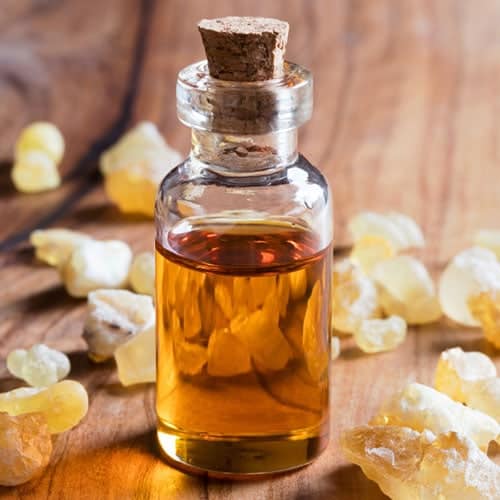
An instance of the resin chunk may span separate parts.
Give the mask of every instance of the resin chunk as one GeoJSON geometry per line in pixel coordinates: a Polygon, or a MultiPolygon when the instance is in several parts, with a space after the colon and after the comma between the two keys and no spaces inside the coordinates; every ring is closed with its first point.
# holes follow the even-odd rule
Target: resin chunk
{"type": "Polygon", "coordinates": [[[22,130],[15,147],[15,154],[16,160],[27,152],[34,151],[40,151],[49,157],[51,161],[57,164],[61,161],[65,148],[64,139],[60,131],[54,124],[47,122],[34,122],[22,130]]]}
{"type": "Polygon", "coordinates": [[[425,239],[422,230],[415,220],[404,214],[397,212],[390,212],[385,215],[387,219],[398,227],[405,237],[406,248],[421,248],[425,246],[425,239]]]}
{"type": "Polygon", "coordinates": [[[187,375],[195,375],[201,373],[201,372],[207,363],[208,357],[207,348],[195,343],[191,343],[186,341],[174,342],[174,355],[178,369],[183,373],[187,375]]]}
{"type": "Polygon", "coordinates": [[[456,322],[469,326],[479,326],[480,322],[472,313],[468,305],[469,300],[482,292],[500,290],[500,265],[494,253],[484,248],[474,247],[463,251],[452,259],[441,275],[439,285],[439,298],[444,314],[456,322]]]}
{"type": "Polygon", "coordinates": [[[500,468],[483,453],[471,439],[453,432],[441,435],[434,439],[427,433],[420,433],[405,427],[383,426],[362,426],[344,432],[341,439],[342,448],[347,459],[360,466],[367,477],[376,482],[384,493],[394,500],[429,500],[433,499],[454,500],[497,500],[500,496],[500,468]]]}
{"type": "Polygon", "coordinates": [[[411,383],[397,393],[383,405],[370,424],[377,425],[395,425],[409,427],[417,431],[422,432],[427,429],[436,435],[452,431],[472,439],[482,450],[486,450],[490,442],[494,440],[500,441],[500,424],[491,417],[479,411],[474,410],[454,401],[449,397],[430,387],[416,383],[411,383]]]}
{"type": "Polygon", "coordinates": [[[10,373],[15,376],[22,379],[30,385],[34,387],[44,387],[55,383],[64,378],[69,374],[71,366],[69,359],[66,354],[50,348],[43,344],[35,344],[29,350],[21,349],[17,349],[10,352],[7,358],[7,367],[10,373]]]}
{"type": "Polygon", "coordinates": [[[460,347],[456,347],[447,350],[441,353],[436,369],[434,386],[437,390],[446,394],[453,399],[462,403],[467,402],[468,396],[471,390],[471,384],[480,380],[496,377],[497,372],[494,364],[489,357],[480,352],[464,352],[460,347]]]}
{"type": "Polygon", "coordinates": [[[147,122],[141,122],[124,136],[112,147],[103,154],[100,159],[100,166],[104,177],[106,193],[121,211],[128,213],[137,213],[153,217],[156,194],[159,184],[168,171],[181,162],[182,158],[179,153],[168,146],[154,124],[147,122]]]}
{"type": "Polygon", "coordinates": [[[132,258],[132,252],[127,244],[119,240],[99,241],[94,240],[84,242],[73,251],[69,259],[61,268],[61,276],[69,295],[76,297],[86,297],[92,291],[103,288],[111,289],[116,288],[122,288],[126,286],[130,266],[132,258]]]}
{"type": "Polygon", "coordinates": [[[372,276],[378,287],[380,304],[387,315],[395,315],[400,316],[409,324],[422,324],[436,321],[441,315],[441,309],[436,294],[434,284],[425,266],[419,261],[411,256],[401,255],[378,263],[373,270],[372,276]]]}
{"type": "Polygon", "coordinates": [[[53,160],[44,152],[35,150],[25,152],[17,158],[11,172],[11,178],[13,183],[18,191],[28,193],[34,193],[54,189],[60,185],[61,181],[57,167],[53,160]]]}
{"type": "Polygon", "coordinates": [[[10,416],[6,413],[0,413],[0,486],[13,486],[25,483],[35,477],[48,465],[52,450],[52,442],[44,416],[39,413],[32,413],[16,416],[10,416]]]}
{"type": "Polygon", "coordinates": [[[155,263],[154,254],[151,252],[143,252],[134,257],[130,268],[129,281],[132,288],[136,293],[154,296],[155,292],[155,263]]]}
{"type": "Polygon", "coordinates": [[[118,346],[114,353],[114,355],[117,365],[119,381],[125,386],[142,383],[156,382],[156,350],[155,327],[154,323],[140,331],[134,336],[124,343],[118,346]]]}
{"type": "Polygon", "coordinates": [[[500,349],[500,291],[496,291],[482,292],[469,298],[468,305],[473,317],[481,324],[485,338],[498,349],[500,349]]]}
{"type": "Polygon", "coordinates": [[[349,220],[348,227],[355,242],[366,236],[375,236],[380,237],[387,241],[394,250],[398,251],[413,247],[423,247],[425,243],[422,232],[420,228],[413,219],[405,215],[395,212],[384,215],[374,212],[366,211],[358,214],[349,220]]]}
{"type": "Polygon", "coordinates": [[[289,344],[278,326],[275,315],[271,315],[268,311],[259,309],[247,316],[237,316],[231,322],[229,330],[245,344],[253,359],[257,368],[260,371],[274,371],[283,369],[292,357],[293,353],[289,344]]]}
{"type": "Polygon", "coordinates": [[[84,326],[83,338],[88,344],[88,354],[91,359],[98,362],[111,358],[118,347],[129,340],[140,331],[155,323],[155,314],[152,299],[149,295],[141,295],[125,290],[104,290],[91,291],[88,296],[87,315],[84,326]]]}
{"type": "Polygon", "coordinates": [[[385,319],[374,319],[364,320],[359,324],[354,333],[354,338],[356,343],[364,352],[373,353],[393,350],[405,340],[407,329],[407,324],[400,316],[392,316],[385,319]]]}
{"type": "Polygon", "coordinates": [[[378,262],[385,260],[394,256],[395,252],[393,247],[387,240],[380,236],[365,235],[356,241],[349,257],[360,266],[364,273],[369,275],[378,262]]]}
{"type": "Polygon", "coordinates": [[[337,330],[346,333],[353,333],[360,322],[365,319],[375,318],[379,316],[378,299],[377,290],[371,279],[367,277],[363,274],[358,266],[348,259],[339,262],[334,265],[333,280],[333,327],[337,330]]]}
{"type": "Polygon", "coordinates": [[[302,339],[302,346],[308,372],[312,379],[317,382],[323,378],[328,368],[329,354],[327,340],[324,336],[323,329],[322,306],[323,300],[321,286],[321,282],[317,281],[314,286],[308,301],[304,317],[302,339]]]}
{"type": "Polygon", "coordinates": [[[302,298],[305,294],[307,289],[307,273],[305,269],[303,269],[293,272],[288,275],[289,285],[289,293],[292,300],[298,300],[302,298]]]}
{"type": "Polygon", "coordinates": [[[35,248],[35,254],[38,259],[54,267],[59,267],[65,263],[69,258],[74,250],[84,242],[92,240],[93,239],[83,233],[62,228],[52,228],[54,229],[36,230],[30,234],[30,242],[35,248]]]}
{"type": "Polygon", "coordinates": [[[252,370],[250,355],[246,346],[237,336],[228,331],[221,330],[213,332],[209,339],[208,348],[208,358],[207,371],[209,375],[216,376],[229,377],[249,372],[252,370]]]}
{"type": "Polygon", "coordinates": [[[467,393],[466,404],[472,408],[479,410],[495,419],[500,423],[500,378],[497,377],[479,380],[471,384],[470,389],[467,393]]]}
{"type": "Polygon", "coordinates": [[[80,383],[70,380],[65,380],[45,388],[20,388],[4,393],[0,393],[0,412],[6,412],[10,415],[15,416],[30,413],[40,413],[45,417],[49,432],[53,434],[66,431],[77,425],[86,414],[88,409],[88,396],[86,390],[80,383]]]}

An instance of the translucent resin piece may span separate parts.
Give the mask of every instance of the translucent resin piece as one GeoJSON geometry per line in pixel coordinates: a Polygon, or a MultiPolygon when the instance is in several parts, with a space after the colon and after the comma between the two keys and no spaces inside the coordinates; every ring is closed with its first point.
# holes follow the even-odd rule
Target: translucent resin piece
{"type": "Polygon", "coordinates": [[[451,431],[456,432],[473,440],[482,450],[486,450],[490,442],[494,440],[500,440],[500,425],[491,417],[479,411],[474,410],[454,401],[447,396],[430,387],[413,382],[397,393],[383,405],[371,423],[375,425],[395,425],[409,427],[417,431],[422,432],[427,429],[436,435],[451,431]]]}
{"type": "Polygon", "coordinates": [[[80,383],[70,380],[65,380],[45,388],[21,388],[0,394],[0,412],[6,412],[10,415],[16,416],[22,414],[39,412],[45,417],[50,434],[60,433],[70,429],[78,424],[86,414],[88,409],[88,396],[86,390],[80,383]]]}
{"type": "Polygon", "coordinates": [[[126,342],[122,344],[115,350],[114,354],[117,365],[119,380],[125,386],[142,383],[156,382],[156,352],[155,325],[153,324],[148,327],[140,331],[134,336],[126,342]]]}
{"type": "Polygon", "coordinates": [[[43,471],[49,462],[52,450],[52,442],[44,416],[39,413],[32,413],[16,416],[10,416],[6,413],[0,413],[0,486],[13,486],[25,483],[43,471]]]}
{"type": "Polygon", "coordinates": [[[375,318],[379,316],[378,299],[377,290],[371,279],[366,276],[362,273],[360,268],[349,259],[346,259],[335,264],[333,275],[333,325],[336,330],[346,333],[353,333],[360,322],[365,319],[375,318]]]}
{"type": "Polygon", "coordinates": [[[290,296],[292,300],[298,300],[304,296],[307,288],[307,273],[305,269],[302,269],[297,271],[293,272],[288,275],[289,283],[290,296]]]}
{"type": "Polygon", "coordinates": [[[496,377],[497,372],[494,364],[489,357],[480,352],[464,352],[460,347],[455,347],[447,350],[441,353],[436,369],[434,386],[437,390],[446,394],[454,400],[464,403],[467,401],[471,388],[471,384],[480,380],[496,377]]]}
{"type": "Polygon", "coordinates": [[[75,297],[86,297],[92,291],[103,288],[107,289],[122,288],[126,286],[132,257],[132,252],[127,244],[119,240],[99,241],[86,241],[75,249],[68,260],[61,268],[61,277],[69,294],[75,297]]]}
{"type": "Polygon", "coordinates": [[[69,359],[66,354],[50,348],[43,344],[35,344],[29,350],[21,349],[17,349],[9,353],[7,360],[7,367],[10,373],[15,376],[22,379],[30,385],[34,387],[45,387],[55,383],[64,378],[69,374],[71,366],[69,359]]]}
{"type": "Polygon", "coordinates": [[[170,169],[180,163],[182,159],[180,154],[168,146],[154,124],[147,122],[142,122],[126,134],[111,148],[102,155],[100,161],[101,170],[104,176],[106,192],[111,200],[118,206],[121,211],[128,213],[138,213],[153,217],[156,194],[160,183],[170,169]]]}
{"type": "Polygon", "coordinates": [[[405,340],[407,331],[407,324],[400,316],[392,316],[385,319],[379,319],[363,320],[358,326],[355,331],[354,336],[356,343],[364,352],[373,353],[393,350],[405,340]]]}
{"type": "Polygon", "coordinates": [[[419,261],[411,256],[401,255],[378,263],[373,270],[372,276],[378,287],[380,304],[387,315],[399,315],[409,324],[422,324],[436,321],[441,315],[441,309],[437,298],[434,284],[425,266],[419,261]]]}
{"type": "Polygon", "coordinates": [[[485,338],[498,349],[500,349],[500,291],[490,291],[486,292],[482,292],[469,298],[468,305],[473,317],[481,324],[485,338]]]}
{"type": "Polygon", "coordinates": [[[425,246],[425,241],[422,230],[415,220],[408,216],[397,212],[391,212],[386,215],[387,219],[397,226],[405,236],[406,244],[406,248],[416,247],[420,248],[425,246]]]}
{"type": "Polygon", "coordinates": [[[61,182],[60,176],[56,165],[52,159],[44,152],[36,150],[32,150],[24,153],[17,158],[11,172],[11,178],[17,190],[27,193],[33,193],[45,191],[57,188],[61,182]]]}
{"type": "Polygon", "coordinates": [[[35,254],[38,259],[54,267],[60,267],[68,260],[74,250],[83,243],[93,239],[83,233],[62,228],[54,228],[45,230],[35,230],[30,235],[30,243],[35,247],[35,254]]]}
{"type": "Polygon", "coordinates": [[[341,439],[343,452],[348,460],[360,466],[367,477],[376,482],[384,493],[394,500],[497,500],[500,496],[500,468],[481,451],[472,440],[453,432],[438,436],[435,440],[427,432],[422,434],[405,427],[383,426],[362,426],[344,432],[341,439]]]}
{"type": "Polygon", "coordinates": [[[208,358],[207,371],[209,375],[213,376],[230,377],[249,372],[252,370],[251,359],[246,345],[235,335],[226,330],[221,330],[213,333],[210,337],[208,345],[208,358]]]}
{"type": "Polygon", "coordinates": [[[245,344],[259,371],[274,371],[283,369],[292,357],[293,353],[291,348],[278,325],[276,316],[270,311],[264,310],[258,310],[245,317],[242,316],[234,318],[230,325],[231,332],[245,344]]]}
{"type": "Polygon", "coordinates": [[[132,288],[136,293],[154,296],[155,290],[155,265],[154,254],[151,252],[144,252],[134,256],[131,266],[129,276],[129,281],[132,288]]]}
{"type": "Polygon", "coordinates": [[[377,263],[392,257],[395,255],[394,249],[387,240],[380,236],[376,236],[366,235],[356,241],[349,257],[360,266],[364,273],[369,275],[377,263]]]}
{"type": "Polygon", "coordinates": [[[495,377],[493,378],[479,380],[471,384],[470,389],[467,393],[466,404],[472,408],[479,410],[495,419],[500,423],[500,377],[495,377]]]}
{"type": "Polygon", "coordinates": [[[47,122],[34,122],[22,130],[15,147],[15,154],[16,160],[27,152],[34,151],[40,151],[47,155],[56,165],[60,162],[63,156],[65,147],[64,139],[60,131],[54,124],[47,122]]]}
{"type": "Polygon", "coordinates": [[[97,290],[88,294],[87,314],[84,326],[83,338],[88,343],[88,354],[91,359],[98,362],[111,358],[118,347],[129,340],[140,331],[154,324],[155,314],[151,296],[141,295],[125,290],[97,290]]]}
{"type": "Polygon", "coordinates": [[[386,215],[368,211],[359,213],[349,221],[348,226],[355,242],[366,236],[377,236],[382,238],[388,242],[394,250],[398,251],[412,247],[423,247],[425,242],[421,230],[414,220],[407,216],[399,213],[394,212],[386,215]]]}
{"type": "Polygon", "coordinates": [[[208,359],[208,355],[207,348],[198,344],[185,341],[179,341],[174,344],[174,355],[179,371],[186,375],[196,375],[202,372],[203,369],[207,363],[208,359]]]}
{"type": "Polygon", "coordinates": [[[474,317],[468,306],[469,299],[478,295],[482,292],[500,290],[500,265],[494,253],[484,248],[474,247],[463,251],[452,259],[441,275],[439,285],[439,298],[444,314],[458,323],[469,326],[480,326],[480,321],[474,317]]]}
{"type": "Polygon", "coordinates": [[[323,333],[317,326],[323,324],[321,318],[323,299],[322,300],[321,282],[317,281],[314,286],[309,299],[308,300],[303,322],[302,345],[307,368],[310,376],[316,382],[321,380],[325,374],[328,368],[329,354],[328,346],[324,338],[323,333]]]}

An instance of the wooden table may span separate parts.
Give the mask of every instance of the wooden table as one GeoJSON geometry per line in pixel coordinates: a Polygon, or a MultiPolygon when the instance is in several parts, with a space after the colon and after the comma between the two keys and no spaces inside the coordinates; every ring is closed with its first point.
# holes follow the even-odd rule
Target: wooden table
{"type": "MultiPolygon", "coordinates": [[[[179,69],[203,56],[195,23],[202,17],[243,14],[277,16],[291,22],[288,57],[313,69],[316,80],[314,119],[301,131],[301,150],[328,175],[336,197],[336,245],[347,245],[346,220],[361,209],[398,210],[414,216],[423,226],[429,244],[421,255],[435,274],[453,253],[471,244],[472,235],[478,227],[499,227],[500,193],[500,3],[496,1],[438,0],[276,1],[112,0],[50,1],[2,0],[0,7],[0,214],[1,220],[0,359],[13,349],[41,341],[69,353],[73,367],[71,377],[83,382],[90,394],[90,412],[76,429],[57,437],[50,467],[40,478],[15,489],[0,488],[0,497],[31,499],[129,498],[298,499],[376,499],[385,497],[357,468],[344,462],[337,440],[341,429],[366,422],[386,396],[410,379],[430,383],[439,352],[456,345],[493,354],[478,332],[446,323],[412,329],[406,342],[395,352],[370,356],[361,354],[348,339],[342,341],[343,356],[333,364],[332,439],[328,450],[312,465],[292,474],[257,482],[222,482],[187,476],[165,465],[158,457],[154,441],[153,386],[120,387],[113,364],[95,365],[88,361],[81,336],[85,303],[66,296],[55,271],[36,262],[26,237],[36,227],[61,226],[83,230],[99,238],[122,238],[136,250],[152,249],[153,223],[137,217],[123,217],[105,198],[97,168],[98,155],[135,122],[146,119],[156,122],[171,144],[187,153],[190,133],[178,123],[175,113],[175,79],[179,69]],[[63,164],[64,184],[56,191],[30,196],[15,192],[9,178],[12,146],[21,128],[34,119],[49,119],[62,127],[68,146],[63,164]]],[[[0,363],[0,391],[18,386],[0,363]]]]}

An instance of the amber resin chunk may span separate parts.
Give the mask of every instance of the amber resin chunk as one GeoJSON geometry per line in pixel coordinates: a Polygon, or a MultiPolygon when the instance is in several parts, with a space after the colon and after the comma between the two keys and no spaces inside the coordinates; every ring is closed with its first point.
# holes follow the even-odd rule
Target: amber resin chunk
{"type": "Polygon", "coordinates": [[[376,288],[372,280],[362,273],[360,267],[349,259],[345,259],[335,264],[333,272],[333,328],[344,333],[353,333],[363,320],[380,317],[380,313],[378,305],[378,297],[376,288]]]}
{"type": "Polygon", "coordinates": [[[500,291],[484,291],[476,295],[470,297],[468,303],[469,309],[475,319],[480,322],[486,339],[490,342],[498,349],[500,349],[500,291]]]}
{"type": "Polygon", "coordinates": [[[500,468],[482,452],[472,440],[452,432],[438,436],[435,440],[429,432],[420,433],[406,427],[382,426],[362,426],[347,431],[342,435],[341,444],[347,459],[361,467],[366,476],[376,482],[384,493],[392,499],[405,500],[426,500],[430,499],[455,500],[497,500],[500,496],[500,468]]]}
{"type": "Polygon", "coordinates": [[[473,391],[472,387],[476,382],[496,376],[496,367],[490,358],[481,352],[464,352],[460,347],[455,347],[442,352],[436,368],[434,385],[437,390],[446,394],[456,401],[463,402],[467,402],[468,396],[473,391]]]}
{"type": "Polygon", "coordinates": [[[441,310],[433,281],[423,263],[413,257],[405,255],[400,255],[380,262],[372,270],[372,277],[377,285],[379,294],[379,301],[386,315],[399,315],[409,324],[423,324],[435,321],[441,316],[441,310]]]}
{"type": "Polygon", "coordinates": [[[0,394],[0,412],[6,412],[10,415],[14,416],[32,413],[41,413],[44,417],[50,433],[55,434],[66,431],[77,425],[87,413],[88,407],[88,396],[84,387],[78,382],[70,380],[65,380],[45,388],[19,388],[0,394]]]}
{"type": "Polygon", "coordinates": [[[29,350],[21,349],[16,349],[10,352],[7,358],[7,367],[10,373],[15,376],[24,380],[30,385],[34,387],[45,387],[55,383],[64,378],[69,374],[71,366],[69,358],[64,353],[50,348],[43,344],[35,344],[29,350]]]}
{"type": "Polygon", "coordinates": [[[407,326],[406,322],[401,318],[397,316],[393,316],[383,319],[372,319],[364,320],[359,324],[354,333],[354,338],[356,343],[364,352],[371,353],[382,352],[392,350],[402,343],[406,339],[407,326]]]}
{"type": "Polygon", "coordinates": [[[89,293],[87,309],[87,315],[84,326],[83,337],[87,344],[89,357],[96,362],[101,362],[111,358],[118,347],[131,339],[139,332],[147,328],[154,323],[155,312],[151,296],[137,294],[124,290],[113,290],[101,289],[89,293]]]}
{"type": "Polygon", "coordinates": [[[479,296],[483,292],[500,290],[500,265],[494,253],[486,248],[472,247],[457,254],[449,263],[441,275],[439,282],[439,298],[444,314],[458,323],[468,326],[478,326],[482,323],[478,320],[477,313],[472,311],[471,298],[479,296]]]}
{"type": "Polygon", "coordinates": [[[14,486],[27,482],[41,472],[49,462],[52,450],[52,442],[44,416],[39,413],[32,413],[24,415],[10,416],[6,413],[0,413],[0,486],[14,486]]]}
{"type": "Polygon", "coordinates": [[[385,402],[371,423],[375,425],[396,425],[409,427],[420,432],[428,430],[437,435],[452,431],[457,432],[471,439],[483,450],[487,450],[491,441],[496,440],[500,443],[500,425],[491,417],[481,412],[467,407],[454,401],[447,396],[430,387],[416,383],[411,383],[385,402]]]}

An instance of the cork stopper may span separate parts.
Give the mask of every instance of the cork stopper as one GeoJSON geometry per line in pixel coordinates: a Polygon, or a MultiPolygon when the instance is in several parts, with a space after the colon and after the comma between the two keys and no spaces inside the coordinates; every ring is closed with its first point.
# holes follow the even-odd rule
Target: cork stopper
{"type": "Polygon", "coordinates": [[[211,20],[204,19],[198,25],[207,57],[209,72],[212,77],[222,80],[248,82],[269,80],[283,76],[284,70],[284,55],[288,36],[289,26],[287,22],[271,18],[251,17],[225,17],[211,20]]]}

